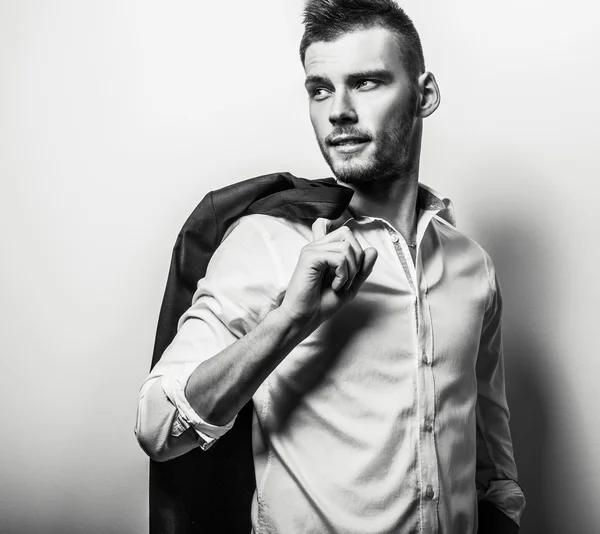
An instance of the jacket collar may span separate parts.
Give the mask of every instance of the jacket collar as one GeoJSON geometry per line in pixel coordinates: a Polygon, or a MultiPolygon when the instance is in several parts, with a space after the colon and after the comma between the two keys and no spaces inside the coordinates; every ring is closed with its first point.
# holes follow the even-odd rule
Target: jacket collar
{"type": "MultiPolygon", "coordinates": [[[[289,218],[312,219],[323,217],[334,219],[340,216],[348,206],[353,195],[353,191],[348,187],[340,184],[333,178],[316,179],[312,180],[296,177],[288,173],[280,173],[277,177],[286,181],[283,189],[259,199],[252,203],[247,213],[262,213],[289,218]]],[[[450,199],[440,194],[432,188],[419,182],[417,201],[418,207],[423,211],[430,211],[451,225],[456,226],[453,204],[450,199]]],[[[269,175],[270,179],[277,175],[269,175]]]]}

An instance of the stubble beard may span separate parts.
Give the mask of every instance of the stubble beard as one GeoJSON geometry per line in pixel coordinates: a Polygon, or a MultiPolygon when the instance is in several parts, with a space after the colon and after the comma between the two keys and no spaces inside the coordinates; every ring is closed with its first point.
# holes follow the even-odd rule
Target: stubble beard
{"type": "MultiPolygon", "coordinates": [[[[357,185],[379,181],[395,180],[401,178],[411,171],[412,163],[410,159],[414,114],[410,105],[395,127],[383,133],[377,141],[378,145],[375,153],[371,155],[367,161],[360,162],[351,157],[346,160],[339,159],[332,155],[330,146],[323,140],[318,140],[319,147],[326,162],[339,182],[353,185],[357,185]]],[[[350,134],[361,133],[353,125],[339,128],[338,133],[350,134]]]]}

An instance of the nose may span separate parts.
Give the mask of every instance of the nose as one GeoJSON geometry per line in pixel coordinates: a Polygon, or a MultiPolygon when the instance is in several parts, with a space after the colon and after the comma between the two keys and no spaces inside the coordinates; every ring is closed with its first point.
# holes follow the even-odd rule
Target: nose
{"type": "Polygon", "coordinates": [[[332,100],[332,104],[330,109],[329,118],[330,123],[333,125],[352,123],[356,123],[358,118],[352,102],[351,96],[345,90],[337,92],[332,100]]]}

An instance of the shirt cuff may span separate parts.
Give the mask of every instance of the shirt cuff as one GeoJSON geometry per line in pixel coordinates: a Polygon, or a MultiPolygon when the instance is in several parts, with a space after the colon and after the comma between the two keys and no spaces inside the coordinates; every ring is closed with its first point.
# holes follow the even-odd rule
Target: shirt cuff
{"type": "Polygon", "coordinates": [[[490,482],[488,489],[483,492],[479,492],[478,499],[482,500],[484,499],[492,503],[496,506],[507,516],[518,525],[520,524],[520,518],[526,503],[523,493],[519,485],[514,480],[494,480],[490,482]]]}
{"type": "Polygon", "coordinates": [[[213,425],[203,420],[194,410],[189,403],[185,395],[185,386],[180,379],[164,375],[161,380],[162,387],[166,395],[170,401],[177,409],[177,414],[172,426],[171,435],[175,437],[180,435],[189,428],[193,428],[198,436],[198,442],[201,449],[206,450],[212,446],[217,440],[233,427],[236,417],[224,426],[219,426],[213,425]]]}

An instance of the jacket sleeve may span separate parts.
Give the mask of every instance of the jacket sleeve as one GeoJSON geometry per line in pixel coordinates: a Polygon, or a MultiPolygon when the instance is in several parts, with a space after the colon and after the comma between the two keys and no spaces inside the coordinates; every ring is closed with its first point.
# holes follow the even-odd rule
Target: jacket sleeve
{"type": "Polygon", "coordinates": [[[230,230],[210,260],[205,277],[199,281],[190,307],[179,320],[177,334],[143,384],[139,394],[135,432],[140,445],[151,458],[158,461],[169,460],[199,446],[205,450],[233,426],[235,419],[220,428],[202,420],[189,404],[184,393],[187,381],[198,365],[217,354],[253,329],[267,313],[278,305],[283,292],[283,286],[276,258],[271,252],[267,236],[254,215],[242,218],[230,230]]]}
{"type": "Polygon", "coordinates": [[[486,257],[491,287],[490,302],[485,316],[476,367],[478,392],[476,408],[477,434],[476,484],[480,503],[479,534],[497,532],[510,533],[517,532],[521,514],[525,506],[525,499],[522,491],[517,482],[517,471],[514,459],[509,423],[510,416],[506,398],[501,332],[502,299],[500,289],[491,260],[486,257]]]}

